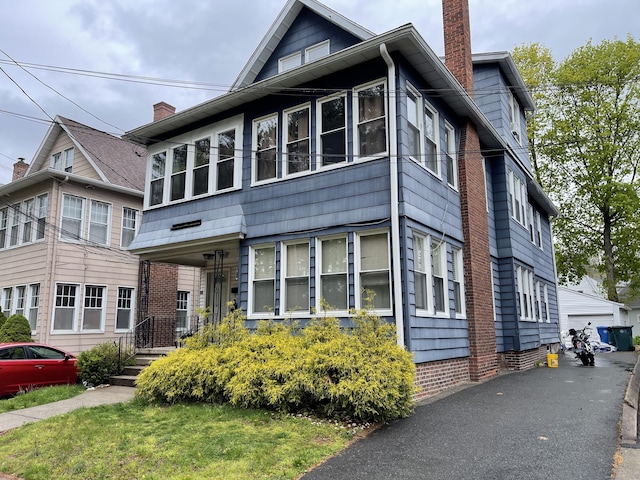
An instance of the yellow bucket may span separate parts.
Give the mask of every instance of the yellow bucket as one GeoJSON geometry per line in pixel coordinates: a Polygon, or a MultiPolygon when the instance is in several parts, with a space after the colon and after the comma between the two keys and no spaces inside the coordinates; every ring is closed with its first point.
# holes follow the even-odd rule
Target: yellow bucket
{"type": "Polygon", "coordinates": [[[558,368],[558,354],[547,354],[547,366],[550,368],[558,368]]]}

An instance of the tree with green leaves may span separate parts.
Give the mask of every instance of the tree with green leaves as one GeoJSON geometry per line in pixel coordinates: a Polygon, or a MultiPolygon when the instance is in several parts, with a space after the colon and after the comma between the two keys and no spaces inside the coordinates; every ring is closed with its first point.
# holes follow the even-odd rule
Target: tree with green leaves
{"type": "Polygon", "coordinates": [[[640,291],[640,237],[637,230],[640,223],[640,44],[630,37],[626,40],[605,40],[595,46],[590,42],[574,51],[560,63],[553,62],[550,51],[539,44],[522,45],[514,50],[513,57],[526,83],[531,87],[538,109],[529,122],[529,144],[537,177],[561,212],[554,222],[556,261],[560,282],[576,281],[594,269],[602,276],[609,300],[619,301],[618,286],[628,285],[633,299],[640,291]]]}

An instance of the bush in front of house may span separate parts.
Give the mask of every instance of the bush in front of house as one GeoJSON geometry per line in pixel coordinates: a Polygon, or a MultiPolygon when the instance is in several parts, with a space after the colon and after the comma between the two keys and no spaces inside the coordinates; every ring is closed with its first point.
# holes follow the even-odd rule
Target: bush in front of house
{"type": "Polygon", "coordinates": [[[353,319],[356,327],[350,330],[341,328],[337,318],[319,316],[302,329],[290,322],[260,322],[255,332],[251,333],[245,328],[241,311],[235,310],[218,325],[208,327],[186,342],[186,346],[154,362],[139,375],[137,381],[137,395],[148,400],[173,403],[187,401],[222,403],[248,408],[264,408],[284,412],[311,412],[329,417],[379,421],[407,416],[412,410],[413,404],[415,369],[410,352],[397,345],[394,325],[388,324],[369,311],[357,311],[353,319]]]}
{"type": "Polygon", "coordinates": [[[5,320],[0,329],[0,343],[7,342],[34,342],[31,333],[31,328],[27,319],[22,314],[14,314],[5,320]]]}
{"type": "Polygon", "coordinates": [[[6,321],[7,318],[1,308],[0,309],[0,329],[1,329],[6,321]]]}
{"type": "MultiPolygon", "coordinates": [[[[119,350],[117,345],[112,342],[106,342],[95,346],[88,350],[81,352],[78,356],[76,365],[78,370],[80,379],[86,384],[94,386],[109,383],[110,376],[120,374],[119,365],[119,350]]],[[[127,363],[131,364],[132,360],[127,363]]]]}

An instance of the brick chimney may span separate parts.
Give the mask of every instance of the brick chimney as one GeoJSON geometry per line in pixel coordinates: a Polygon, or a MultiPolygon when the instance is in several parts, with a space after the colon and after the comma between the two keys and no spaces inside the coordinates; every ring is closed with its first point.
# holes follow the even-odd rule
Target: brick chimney
{"type": "Polygon", "coordinates": [[[27,171],[29,165],[25,161],[24,157],[19,157],[17,162],[13,166],[13,172],[12,181],[20,179],[24,177],[27,171]]]}
{"type": "Polygon", "coordinates": [[[153,120],[154,122],[163,119],[172,115],[175,113],[175,107],[165,102],[159,102],[153,106],[154,113],[153,120]]]}
{"type": "MultiPolygon", "coordinates": [[[[463,258],[465,276],[465,288],[470,356],[469,360],[470,378],[476,382],[497,374],[497,363],[496,342],[493,309],[492,269],[490,257],[485,182],[480,142],[475,125],[467,120],[460,128],[458,167],[462,223],[464,239],[463,258]]],[[[442,0],[444,28],[445,64],[471,96],[473,96],[473,67],[472,62],[468,0],[442,0]]]]}

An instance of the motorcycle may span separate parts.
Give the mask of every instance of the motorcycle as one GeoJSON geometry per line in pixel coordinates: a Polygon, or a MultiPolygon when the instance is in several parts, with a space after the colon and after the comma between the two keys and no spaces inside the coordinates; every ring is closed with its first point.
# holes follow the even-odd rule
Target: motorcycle
{"type": "Polygon", "coordinates": [[[572,328],[568,331],[571,338],[571,343],[577,358],[579,358],[584,366],[594,366],[595,362],[594,349],[589,340],[590,335],[586,332],[590,329],[590,322],[581,330],[576,330],[572,328]]]}

